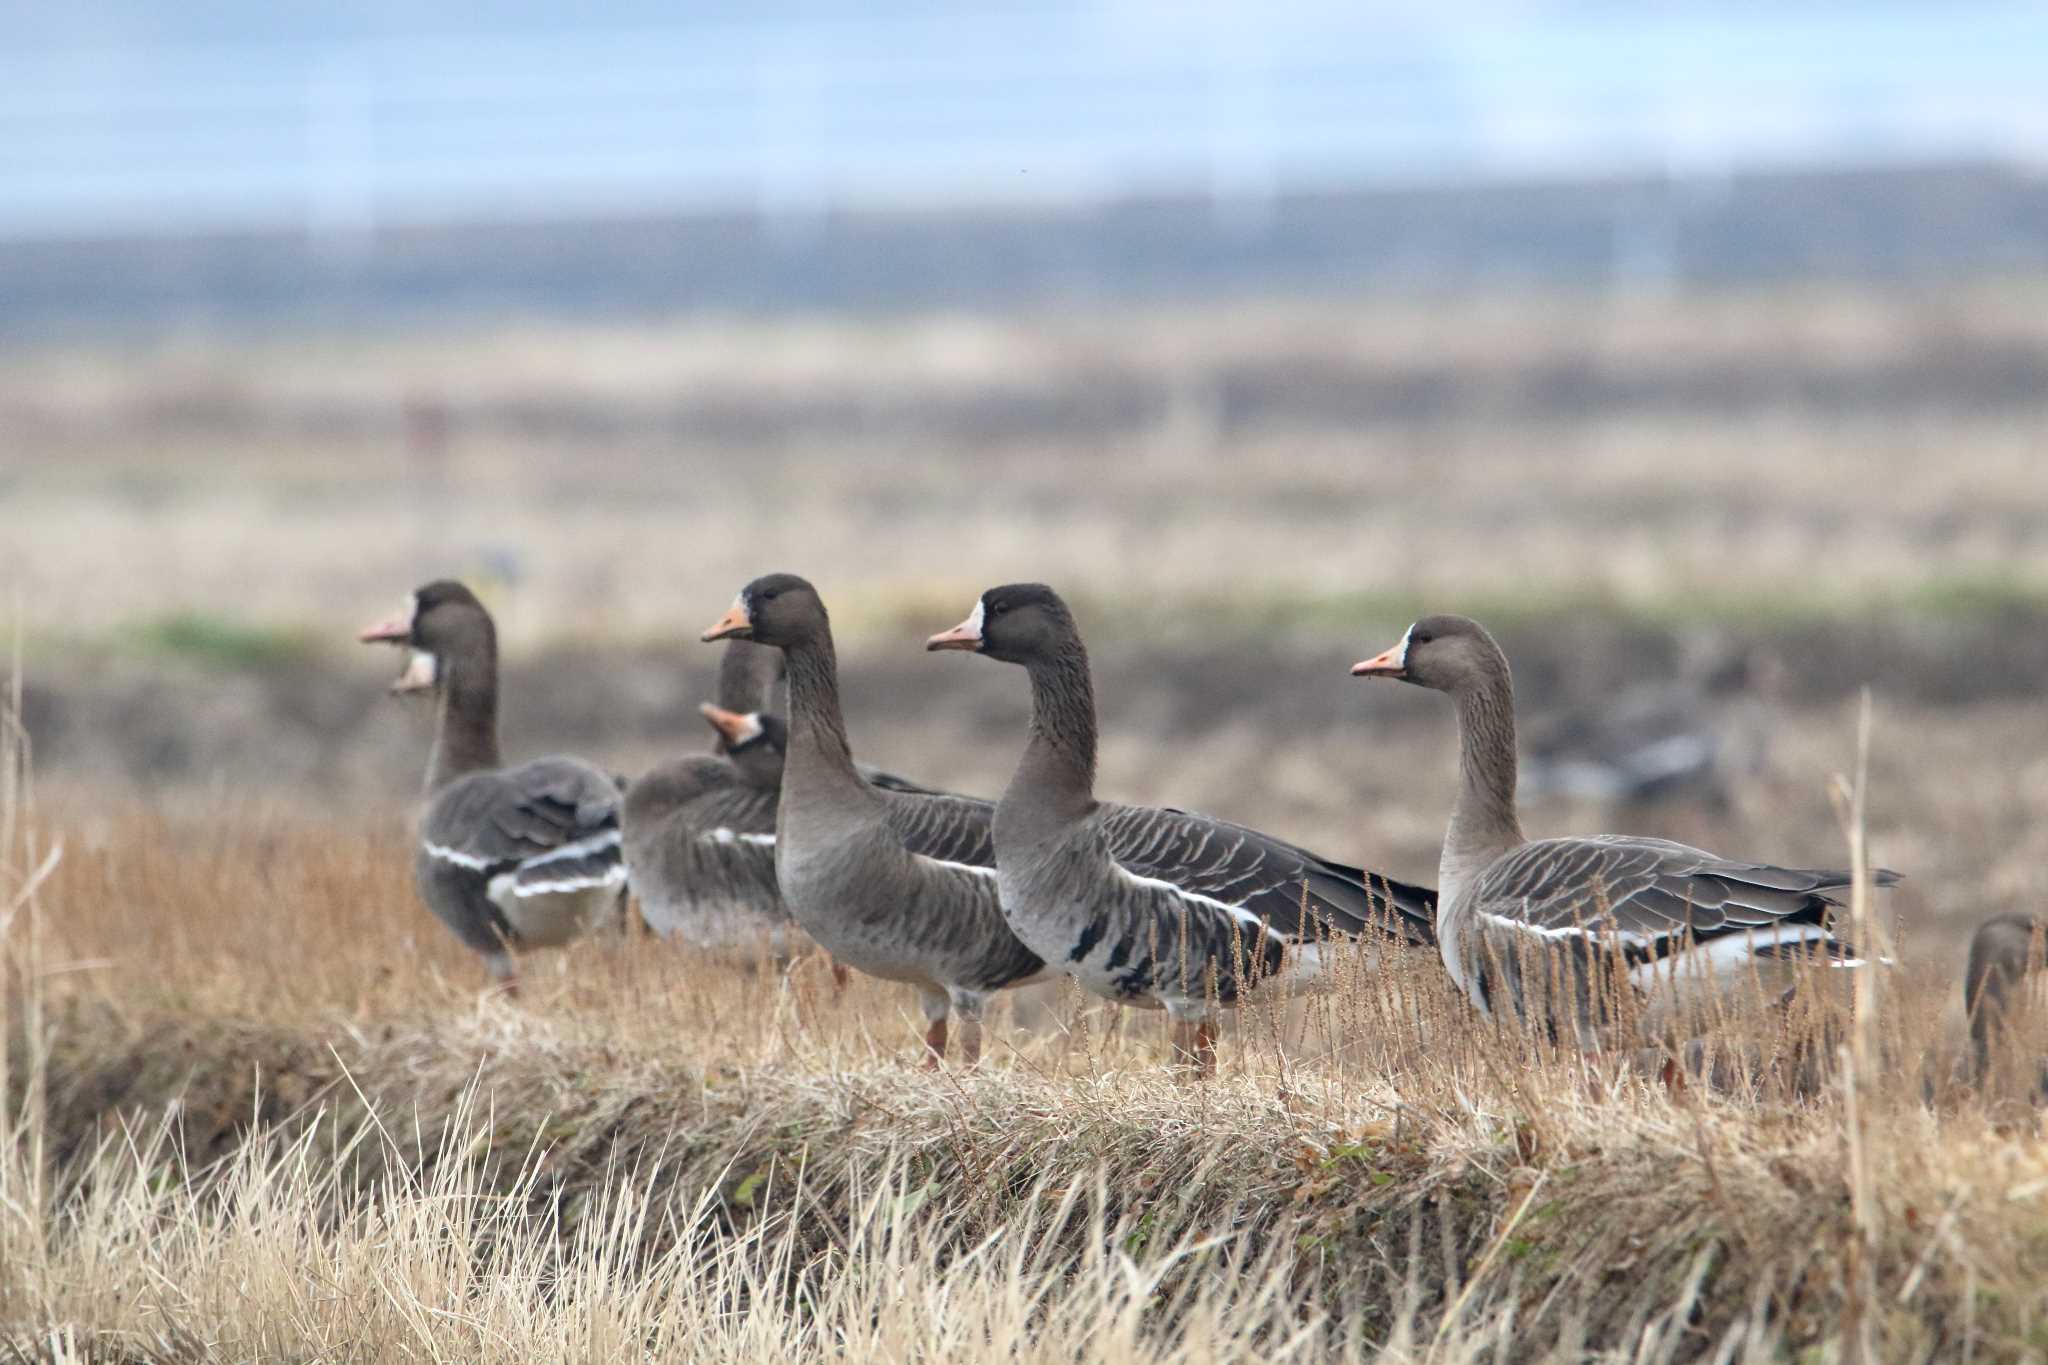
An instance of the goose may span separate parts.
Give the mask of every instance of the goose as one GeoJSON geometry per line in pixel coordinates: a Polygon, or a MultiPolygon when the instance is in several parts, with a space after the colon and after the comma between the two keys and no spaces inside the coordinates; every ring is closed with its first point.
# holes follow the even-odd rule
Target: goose
{"type": "MultiPolygon", "coordinates": [[[[1437,939],[1441,959],[1455,984],[1482,1013],[1490,1013],[1503,990],[1517,1016],[1526,1016],[1537,980],[1525,980],[1529,952],[1555,950],[1570,980],[1575,1018],[1564,1020],[1546,1006],[1543,1020],[1553,1031],[1568,1022],[1590,1046],[1590,1031],[1605,1006],[1598,965],[1623,972],[1633,988],[1646,992],[1688,973],[1714,980],[1737,979],[1760,960],[1822,956],[1838,967],[1862,965],[1829,932],[1834,893],[1852,883],[1845,871],[1795,869],[1728,859],[1678,842],[1608,834],[1528,841],[1517,818],[1515,717],[1511,673],[1504,653],[1480,624],[1460,616],[1436,615],[1415,622],[1396,645],[1352,667],[1353,676],[1392,679],[1448,693],[1456,701],[1460,740],[1460,788],[1440,857],[1437,939]]],[[[1898,874],[1878,869],[1877,884],[1892,885],[1898,874]]]]}
{"type": "Polygon", "coordinates": [[[1635,685],[1603,696],[1597,702],[1556,712],[1527,728],[1518,794],[1523,798],[1552,796],[1599,802],[1622,811],[1650,809],[1684,802],[1720,812],[1731,808],[1731,784],[1764,771],[1766,738],[1759,698],[1778,669],[1761,651],[1736,651],[1707,659],[1702,645],[1691,646],[1689,666],[1677,680],[1635,685]]]}
{"type": "Polygon", "coordinates": [[[424,904],[484,961],[491,979],[516,990],[515,952],[562,944],[616,919],[626,872],[621,856],[620,791],[610,776],[579,758],[553,756],[504,767],[497,734],[497,650],[493,620],[476,596],[458,581],[438,580],[418,588],[397,615],[359,632],[359,641],[409,646],[411,655],[391,691],[400,694],[429,692],[437,699],[437,716],[414,860],[417,890],[424,904]]]}
{"type": "MultiPolygon", "coordinates": [[[[788,740],[787,722],[765,709],[782,674],[783,655],[777,650],[736,637],[727,641],[716,701],[698,708],[717,736],[713,753],[687,756],[653,768],[624,790],[623,845],[629,883],[640,900],[643,918],[656,933],[709,950],[760,949],[784,961],[797,955],[806,942],[781,894],[775,871],[775,829],[788,740]]],[[[885,790],[938,795],[932,788],[859,763],[861,775],[885,790]]],[[[835,983],[845,985],[845,967],[832,966],[835,983]]]]}
{"type": "Polygon", "coordinates": [[[717,702],[699,707],[717,736],[713,753],[686,756],[652,768],[626,788],[622,824],[624,862],[644,919],[656,933],[709,949],[763,948],[780,959],[796,949],[794,927],[775,881],[774,836],[786,732],[781,720],[762,711],[781,672],[783,658],[776,650],[734,639],[721,660],[717,702]]]}
{"type": "Polygon", "coordinates": [[[1331,861],[1243,826],[1176,809],[1108,805],[1094,799],[1097,721],[1088,657],[1071,613],[1056,592],[1041,584],[1011,584],[983,592],[962,624],[928,639],[927,649],[969,651],[1026,667],[1033,705],[1029,743],[994,813],[993,838],[1002,908],[1017,937],[1092,993],[1127,1005],[1165,1010],[1177,1059],[1203,1076],[1213,1073],[1216,1013],[1262,982],[1282,993],[1310,986],[1328,964],[1328,940],[1385,935],[1416,945],[1432,943],[1433,892],[1331,861]]]}
{"type": "Polygon", "coordinates": [[[2002,913],[1984,922],[1971,937],[1964,981],[1965,1005],[1972,1043],[1974,1077],[1980,1085],[1990,1076],[1993,1049],[2006,1034],[2017,988],[2029,974],[2043,969],[2041,942],[2048,928],[2036,917],[2022,913],[2002,913]]]}
{"type": "Polygon", "coordinates": [[[990,995],[1046,978],[1047,966],[1009,931],[998,903],[985,815],[977,821],[974,801],[944,794],[890,789],[873,783],[853,762],[841,710],[834,643],[828,613],[814,586],[796,575],[774,574],[749,582],[704,640],[744,639],[782,651],[789,685],[788,737],[775,830],[774,867],[784,899],[795,921],[839,963],[917,989],[928,1024],[925,1039],[928,1067],[945,1055],[950,1014],[961,1015],[961,1059],[972,1066],[980,1055],[982,1015],[990,995]]]}

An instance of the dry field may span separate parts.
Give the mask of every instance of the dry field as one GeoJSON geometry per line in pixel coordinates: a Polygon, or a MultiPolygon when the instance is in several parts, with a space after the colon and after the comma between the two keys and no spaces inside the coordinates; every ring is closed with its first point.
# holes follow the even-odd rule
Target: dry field
{"type": "Polygon", "coordinates": [[[952,609],[990,582],[1042,578],[1142,629],[1159,613],[1188,633],[1221,616],[1296,620],[1359,603],[1593,601],[1667,612],[1857,606],[1957,582],[2038,593],[2048,578],[2048,284],[2025,279],[1970,288],[1623,299],[1510,295],[1414,302],[1348,300],[1121,313],[755,321],[710,316],[636,328],[546,324],[406,337],[195,334],[147,344],[0,353],[0,571],[38,631],[70,639],[193,613],[287,633],[330,628],[437,572],[492,579],[510,642],[666,639],[764,568],[793,568],[826,585],[843,620],[952,609]]]}
{"type": "MultiPolygon", "coordinates": [[[[428,338],[198,336],[134,347],[0,354],[0,570],[25,629],[39,789],[0,800],[5,1073],[0,1079],[0,1360],[1010,1360],[2048,1360],[2048,1156],[2011,1067],[1988,1097],[1960,1085],[1959,940],[1985,914],[2047,905],[2048,310],[2040,281],[1941,292],[1245,305],[1118,316],[682,322],[636,329],[534,326],[428,338]],[[1772,1063],[1757,1083],[1666,1092],[1653,1057],[1570,1058],[1471,1019],[1429,960],[1355,964],[1328,996],[1238,1020],[1213,1085],[1167,1080],[1159,1025],[1067,994],[1021,1003],[977,1073],[918,1071],[911,1002],[880,983],[743,972],[626,935],[537,961],[520,1000],[479,997],[479,969],[411,899],[402,832],[425,720],[379,695],[392,663],[344,640],[424,576],[475,577],[506,626],[508,753],[572,748],[628,771],[705,740],[694,717],[713,653],[688,641],[751,575],[777,567],[816,577],[840,623],[851,726],[864,756],[933,782],[994,792],[1021,744],[1025,699],[1011,671],[916,652],[990,582],[1045,577],[1077,600],[1101,677],[1106,795],[1200,807],[1428,882],[1453,782],[1452,724],[1441,699],[1343,676],[1427,603],[1500,623],[1532,717],[1678,673],[1689,650],[1760,648],[1776,660],[1762,765],[1724,810],[1661,810],[1639,829],[1789,863],[1848,859],[1830,784],[1856,764],[1856,688],[1874,690],[1866,828],[1873,858],[1910,876],[1890,897],[1899,956],[1859,1034],[1836,998],[1793,1016],[1726,1020],[1727,1057],[1772,1063]]],[[[1613,813],[1553,800],[1529,810],[1532,834],[1605,828],[1613,813]]]]}
{"type": "Polygon", "coordinates": [[[1061,994],[998,1025],[980,1071],[918,1071],[914,1013],[902,992],[865,980],[836,995],[821,968],[754,975],[625,935],[538,960],[520,1000],[478,996],[478,968],[411,900],[398,822],[315,820],[258,800],[152,808],[48,794],[7,803],[6,1062],[0,1153],[0,1334],[20,1357],[51,1360],[532,1359],[1173,1361],[1619,1359],[2039,1359],[2048,1332],[2048,1158],[2029,1108],[1963,1087],[1948,965],[1914,961],[1882,982],[1864,1056],[1807,1090],[1816,1040],[1847,1017],[1832,996],[1788,1021],[1747,1010],[1721,1024],[1725,1055],[1769,1063],[1756,1081],[1667,1092],[1653,1054],[1582,1060],[1483,1025],[1447,994],[1433,958],[1351,963],[1330,995],[1239,1019],[1211,1085],[1169,1081],[1157,1021],[1061,994]]]}

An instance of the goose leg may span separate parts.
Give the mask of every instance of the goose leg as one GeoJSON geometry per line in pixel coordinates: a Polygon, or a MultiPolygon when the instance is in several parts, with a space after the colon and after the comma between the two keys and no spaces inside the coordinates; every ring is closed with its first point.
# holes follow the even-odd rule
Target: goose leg
{"type": "Polygon", "coordinates": [[[923,1069],[934,1070],[942,1063],[946,1049],[950,1000],[944,992],[928,991],[921,994],[921,1002],[929,1024],[924,1039],[927,1052],[923,1069]]]}
{"type": "Polygon", "coordinates": [[[982,1024],[986,998],[977,993],[956,990],[950,994],[950,1006],[961,1017],[962,1023],[960,1034],[960,1058],[963,1066],[974,1067],[979,1061],[982,1039],[982,1024]]]}
{"type": "Polygon", "coordinates": [[[1179,1069],[1191,1070],[1195,1079],[1205,1079],[1214,1069],[1214,1040],[1213,1023],[1205,1006],[1200,1001],[1166,1005],[1169,1018],[1169,1031],[1174,1057],[1174,1066],[1179,1069]]]}
{"type": "Polygon", "coordinates": [[[519,992],[519,980],[515,962],[510,952],[501,949],[485,955],[485,965],[491,989],[509,996],[516,996],[519,992]]]}
{"type": "Polygon", "coordinates": [[[1216,1070],[1216,1041],[1218,1034],[1217,1024],[1213,1016],[1205,1015],[1196,1026],[1195,1049],[1199,1074],[1204,1078],[1212,1077],[1216,1070]]]}
{"type": "Polygon", "coordinates": [[[850,980],[850,969],[836,960],[828,957],[835,993],[842,992],[847,988],[850,980]]]}

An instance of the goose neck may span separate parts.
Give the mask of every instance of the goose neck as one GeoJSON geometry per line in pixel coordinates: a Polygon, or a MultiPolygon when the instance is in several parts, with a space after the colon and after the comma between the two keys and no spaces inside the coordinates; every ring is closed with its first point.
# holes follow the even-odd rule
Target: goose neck
{"type": "Polygon", "coordinates": [[[1451,904],[1467,883],[1495,859],[1525,841],[1516,809],[1517,764],[1514,706],[1511,680],[1503,662],[1496,678],[1456,694],[1460,741],[1459,790],[1443,848],[1439,892],[1444,904],[1451,904]]]}
{"type": "Polygon", "coordinates": [[[1050,656],[1028,664],[1033,703],[1030,738],[1011,789],[1019,805],[1051,818],[1078,818],[1092,808],[1097,748],[1097,720],[1090,668],[1085,648],[1075,639],[1050,656]]]}
{"type": "Polygon", "coordinates": [[[844,723],[836,671],[836,653],[829,632],[789,647],[784,653],[789,687],[789,733],[787,766],[804,771],[823,770],[859,778],[853,763],[844,723]]]}
{"type": "Polygon", "coordinates": [[[430,793],[469,773],[502,767],[497,734],[498,686],[495,653],[486,647],[447,654],[438,664],[442,672],[437,711],[436,734],[425,785],[430,793]]]}

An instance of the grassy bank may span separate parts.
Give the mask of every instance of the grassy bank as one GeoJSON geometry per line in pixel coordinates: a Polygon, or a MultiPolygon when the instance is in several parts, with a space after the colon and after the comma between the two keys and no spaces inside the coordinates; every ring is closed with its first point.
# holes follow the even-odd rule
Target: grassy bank
{"type": "Polygon", "coordinates": [[[61,812],[14,836],[16,873],[65,850],[33,888],[18,878],[8,926],[6,1135],[0,1150],[0,1323],[30,1359],[422,1358],[791,1360],[1760,1359],[1871,1348],[1884,1359],[2029,1359],[2048,1327],[2048,1160],[2029,1115],[1959,1088],[1949,978],[1907,968],[1888,981],[1860,1082],[1798,1092],[1788,1061],[1840,1012],[1734,1019],[1728,1035],[1766,1065],[1761,1082],[1666,1090],[1653,1057],[1585,1061],[1483,1025],[1447,995],[1431,959],[1353,962],[1331,995],[1237,1020],[1217,1083],[1189,1087],[1164,1075],[1158,1023],[1067,996],[1017,1004],[978,1073],[918,1071],[910,1001],[875,981],[835,994],[821,969],[763,978],[623,937],[538,961],[518,1002],[476,996],[477,970],[411,902],[395,831],[308,824],[242,807],[192,815],[61,812]]]}

